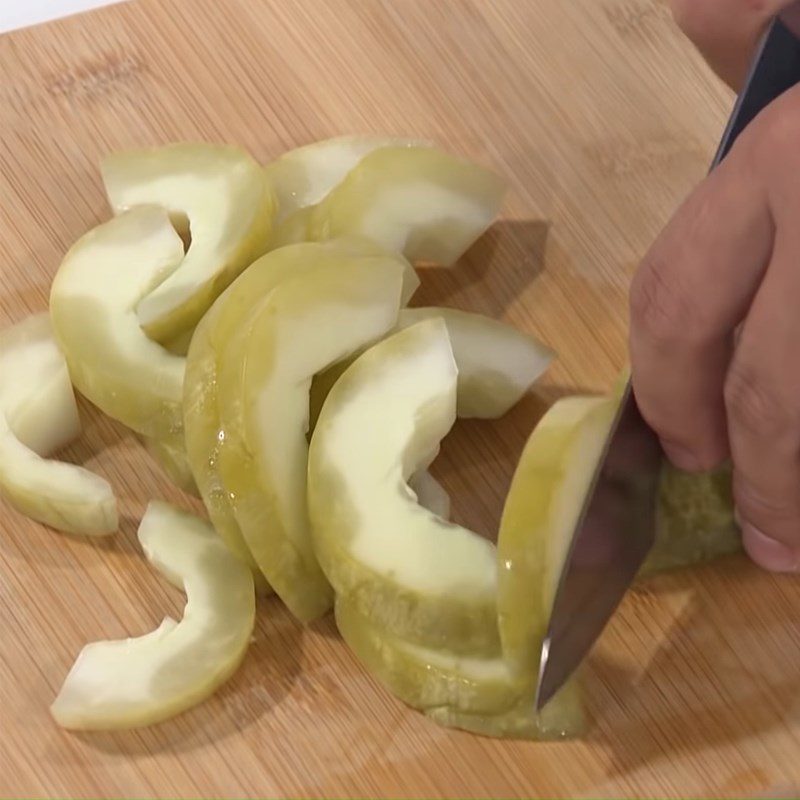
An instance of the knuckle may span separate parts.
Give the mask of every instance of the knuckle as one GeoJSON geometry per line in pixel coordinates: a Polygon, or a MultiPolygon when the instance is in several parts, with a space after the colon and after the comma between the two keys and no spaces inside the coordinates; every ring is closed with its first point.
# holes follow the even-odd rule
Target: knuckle
{"type": "Polygon", "coordinates": [[[755,157],[758,162],[769,165],[780,165],[781,174],[785,174],[787,163],[797,164],[798,158],[798,143],[800,143],[800,94],[795,90],[791,90],[761,113],[753,132],[753,145],[755,157]]]}
{"type": "Polygon", "coordinates": [[[702,36],[707,24],[707,3],[700,0],[670,0],[670,7],[674,21],[684,34],[693,41],[702,36]]]}
{"type": "Polygon", "coordinates": [[[754,365],[734,360],[725,382],[724,391],[725,405],[730,427],[732,431],[767,440],[781,439],[800,431],[800,413],[789,404],[782,401],[780,394],[762,379],[754,365]]]}
{"type": "Polygon", "coordinates": [[[778,492],[773,488],[765,490],[750,481],[736,479],[734,489],[734,493],[737,510],[742,518],[750,521],[771,532],[778,532],[788,528],[795,529],[800,520],[800,499],[795,492],[778,492]]]}
{"type": "Polygon", "coordinates": [[[631,327],[638,335],[643,334],[651,341],[665,344],[686,338],[701,325],[702,314],[695,299],[690,292],[685,291],[675,277],[669,266],[658,253],[649,253],[641,264],[632,282],[629,301],[630,307],[631,327]]]}

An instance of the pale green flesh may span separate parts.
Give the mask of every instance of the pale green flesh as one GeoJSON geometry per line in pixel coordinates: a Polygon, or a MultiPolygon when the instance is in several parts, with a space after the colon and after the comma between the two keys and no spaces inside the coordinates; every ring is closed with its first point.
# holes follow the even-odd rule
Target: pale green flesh
{"type": "Polygon", "coordinates": [[[118,529],[117,503],[109,484],[103,479],[88,470],[76,465],[43,458],[22,444],[11,431],[0,412],[0,493],[12,506],[25,515],[55,529],[68,533],[93,536],[109,535],[118,529]]]}
{"type": "Polygon", "coordinates": [[[311,443],[309,463],[309,503],[316,551],[322,566],[337,592],[353,600],[360,615],[412,642],[470,652],[495,652],[498,645],[495,602],[496,570],[493,545],[474,533],[440,519],[419,505],[405,482],[419,467],[424,466],[455,419],[456,369],[444,323],[436,318],[389,337],[363,354],[335,384],[321,413],[311,443]]]}
{"type": "Polygon", "coordinates": [[[220,472],[248,547],[273,588],[297,617],[307,622],[330,609],[332,593],[312,551],[306,503],[307,440],[310,376],[380,336],[395,324],[399,307],[404,266],[394,259],[335,257],[339,264],[327,263],[319,256],[313,270],[284,282],[274,289],[248,324],[241,327],[225,348],[219,378],[219,402],[225,437],[219,456],[220,472]]]}
{"type": "Polygon", "coordinates": [[[0,331],[0,406],[13,433],[25,446],[42,456],[49,455],[78,437],[81,432],[81,425],[66,362],[54,339],[49,314],[45,312],[29,316],[10,327],[0,331]]]}
{"type": "Polygon", "coordinates": [[[75,729],[112,729],[138,727],[161,721],[200,703],[233,674],[246,652],[255,621],[255,602],[252,577],[247,567],[231,554],[205,522],[154,500],[142,520],[137,536],[148,559],[168,581],[185,590],[188,599],[181,622],[166,618],[159,628],[139,638],[92,643],[82,649],[50,710],[60,726],[75,729]]]}
{"type": "MultiPolygon", "coordinates": [[[[535,339],[510,326],[482,315],[443,307],[401,308],[396,329],[402,330],[420,321],[433,318],[442,318],[446,325],[458,371],[457,394],[457,416],[461,418],[477,418],[494,419],[503,415],[520,400],[551,363],[555,353],[535,339]]],[[[346,362],[337,364],[314,378],[311,396],[311,425],[312,431],[330,389],[356,357],[346,362]]]]}
{"type": "Polygon", "coordinates": [[[388,257],[394,259],[403,271],[403,296],[410,296],[420,281],[408,263],[387,255],[376,244],[353,237],[320,244],[302,244],[271,252],[255,262],[233,282],[203,318],[195,331],[189,350],[183,404],[187,455],[199,490],[215,528],[233,551],[254,569],[260,592],[269,589],[245,541],[231,505],[230,494],[219,473],[220,454],[225,445],[225,430],[221,422],[218,398],[218,375],[220,363],[229,339],[250,328],[254,314],[272,290],[288,278],[299,276],[323,263],[334,270],[351,258],[370,257],[388,257]]]}
{"type": "Polygon", "coordinates": [[[402,309],[398,319],[398,331],[425,319],[441,317],[446,324],[458,370],[458,392],[457,415],[461,418],[475,417],[493,419],[503,415],[517,403],[549,366],[554,356],[553,351],[535,339],[508,325],[479,314],[470,313],[451,308],[431,307],[402,309]]]}
{"type": "Polygon", "coordinates": [[[582,506],[618,405],[616,398],[568,397],[555,403],[540,421],[530,436],[516,469],[505,504],[498,537],[498,617],[504,655],[517,669],[533,674],[537,672],[541,646],[556,586],[582,506]]]}
{"type": "Polygon", "coordinates": [[[451,512],[451,503],[449,494],[439,481],[426,470],[422,470],[415,473],[409,480],[409,486],[416,496],[418,503],[435,515],[443,520],[448,520],[451,512]]]}
{"type": "Polygon", "coordinates": [[[506,502],[498,542],[497,556],[499,568],[498,613],[503,653],[487,658],[458,654],[448,647],[425,648],[397,636],[394,628],[378,626],[363,615],[357,597],[340,595],[337,601],[337,621],[343,636],[367,668],[398,697],[442,724],[492,736],[539,739],[557,738],[578,733],[584,724],[575,682],[567,684],[540,714],[535,712],[535,687],[541,643],[557,580],[565,558],[569,541],[606,435],[618,405],[617,397],[605,398],[569,398],[554,405],[533,432],[519,462],[506,502]]]}
{"type": "Polygon", "coordinates": [[[289,151],[265,167],[266,174],[276,195],[278,203],[277,223],[293,212],[319,202],[369,153],[379,148],[389,146],[409,146],[423,144],[417,141],[373,136],[342,136],[316,142],[289,151]]]}
{"type": "Polygon", "coordinates": [[[117,503],[110,486],[106,481],[83,467],[43,458],[80,435],[80,422],[66,364],[54,340],[48,314],[38,314],[0,333],[0,493],[16,509],[27,516],[63,532],[95,536],[112,534],[118,527],[117,503]]]}
{"type": "Polygon", "coordinates": [[[149,338],[141,328],[135,311],[137,302],[164,278],[183,256],[183,246],[165,211],[155,206],[139,206],[95,228],[80,239],[65,256],[51,287],[50,312],[56,337],[66,357],[72,380],[78,390],[108,415],[143,435],[169,441],[180,437],[182,429],[181,399],[186,360],[170,353],[149,338]]]}
{"type": "Polygon", "coordinates": [[[191,242],[187,252],[149,293],[138,301],[137,311],[141,324],[151,337],[162,342],[173,340],[195,326],[217,297],[233,279],[266,249],[275,210],[275,199],[261,167],[240,148],[200,143],[169,145],[150,149],[119,152],[106,157],[102,165],[103,179],[110,202],[116,213],[140,204],[155,204],[188,218],[191,242]]]}
{"type": "Polygon", "coordinates": [[[368,670],[397,697],[412,707],[423,710],[445,706],[461,711],[490,713],[511,707],[522,691],[522,687],[502,658],[497,656],[484,658],[449,653],[445,650],[426,648],[400,639],[387,630],[377,627],[358,612],[357,604],[339,594],[335,606],[337,626],[344,640],[368,670]]]}
{"type": "Polygon", "coordinates": [[[487,228],[500,210],[506,185],[494,174],[475,164],[460,160],[431,147],[384,147],[367,154],[326,197],[316,205],[300,209],[287,217],[276,230],[272,246],[299,241],[317,241],[343,235],[361,235],[369,237],[388,249],[401,252],[413,262],[430,262],[448,265],[453,264],[487,228]]]}

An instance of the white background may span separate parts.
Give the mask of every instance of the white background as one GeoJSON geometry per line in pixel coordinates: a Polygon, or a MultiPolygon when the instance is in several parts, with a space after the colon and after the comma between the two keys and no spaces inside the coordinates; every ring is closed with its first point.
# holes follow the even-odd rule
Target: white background
{"type": "Polygon", "coordinates": [[[0,0],[0,33],[56,18],[66,16],[103,5],[107,5],[121,0],[0,0]]]}

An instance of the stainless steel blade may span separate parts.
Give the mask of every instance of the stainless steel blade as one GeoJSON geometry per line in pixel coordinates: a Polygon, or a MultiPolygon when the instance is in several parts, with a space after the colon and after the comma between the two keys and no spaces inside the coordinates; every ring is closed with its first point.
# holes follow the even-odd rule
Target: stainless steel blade
{"type": "MultiPolygon", "coordinates": [[[[656,492],[662,456],[659,442],[640,414],[629,382],[573,537],[569,554],[559,582],[546,636],[543,642],[536,698],[536,709],[541,709],[579,665],[599,636],[636,576],[654,541],[656,492]]],[[[711,166],[711,170],[724,158],[737,136],[760,111],[779,95],[800,81],[800,43],[780,21],[775,21],[764,36],[753,60],[745,86],[736,103],[711,166]]]]}

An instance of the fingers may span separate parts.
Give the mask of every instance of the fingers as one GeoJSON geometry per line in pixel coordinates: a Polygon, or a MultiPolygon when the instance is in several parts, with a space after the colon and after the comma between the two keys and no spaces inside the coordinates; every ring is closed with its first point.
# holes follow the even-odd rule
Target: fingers
{"type": "Polygon", "coordinates": [[[800,225],[800,195],[786,180],[771,183],[770,200],[776,227],[773,251],[768,268],[743,325],[725,387],[730,446],[734,464],[734,496],[742,527],[744,544],[754,561],[773,571],[798,571],[800,567],[800,225]]]}
{"type": "Polygon", "coordinates": [[[750,59],[761,35],[772,18],[794,4],[789,0],[670,0],[676,22],[695,45],[715,72],[731,87],[738,91],[744,81],[750,59]]]}
{"type": "Polygon", "coordinates": [[[753,168],[745,134],[720,166],[688,198],[650,250],[633,280],[630,297],[631,312],[630,347],[634,391],[643,416],[659,435],[670,460],[679,468],[697,472],[717,466],[729,455],[723,388],[733,346],[733,331],[743,319],[761,281],[772,250],[773,226],[765,192],[753,168]]]}
{"type": "Polygon", "coordinates": [[[696,471],[713,467],[730,452],[734,466],[734,497],[742,527],[745,547],[755,561],[772,570],[800,571],[800,262],[800,193],[796,177],[800,169],[800,86],[785,93],[750,125],[726,159],[684,204],[650,252],[635,279],[631,296],[631,352],[634,390],[643,414],[660,436],[670,459],[680,468],[696,471]]]}

